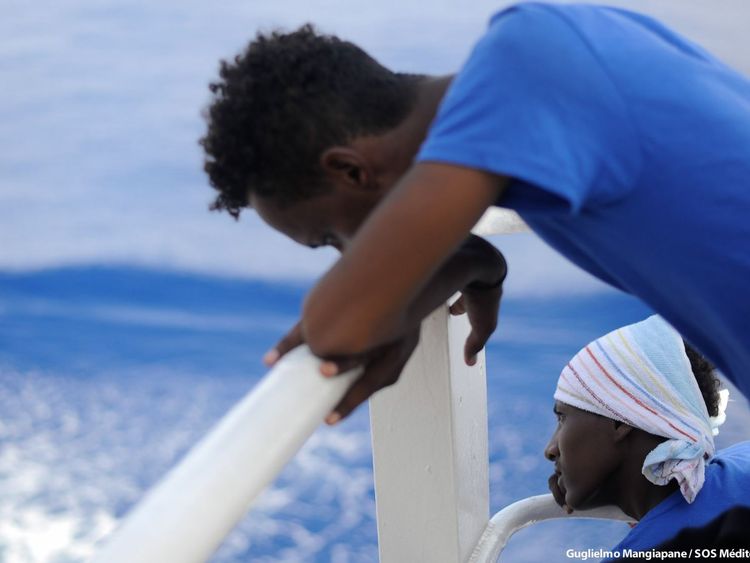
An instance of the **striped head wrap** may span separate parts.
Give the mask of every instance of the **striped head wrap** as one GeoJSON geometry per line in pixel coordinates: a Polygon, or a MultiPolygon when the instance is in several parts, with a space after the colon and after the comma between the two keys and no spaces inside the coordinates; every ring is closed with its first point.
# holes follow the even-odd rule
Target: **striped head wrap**
{"type": "Polygon", "coordinates": [[[704,484],[705,464],[715,453],[712,423],[679,334],[660,317],[653,316],[641,322],[618,329],[594,341],[580,351],[562,370],[554,397],[560,402],[619,421],[652,434],[668,438],[647,455],[641,471],[648,480],[658,485],[665,485],[672,479],[676,480],[685,499],[691,503],[704,484]]]}

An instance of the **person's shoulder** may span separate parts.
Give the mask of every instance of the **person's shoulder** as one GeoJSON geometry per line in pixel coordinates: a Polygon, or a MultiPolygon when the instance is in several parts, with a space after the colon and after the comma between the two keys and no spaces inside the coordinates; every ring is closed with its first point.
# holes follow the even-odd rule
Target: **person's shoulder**
{"type": "Polygon", "coordinates": [[[717,452],[706,468],[706,482],[718,488],[726,488],[733,491],[732,495],[741,497],[743,504],[750,503],[750,441],[745,441],[733,445],[717,452]]]}
{"type": "Polygon", "coordinates": [[[718,462],[723,461],[735,461],[748,464],[748,472],[750,472],[750,441],[743,441],[718,451],[713,458],[718,462]]]}
{"type": "Polygon", "coordinates": [[[607,41],[613,29],[617,30],[619,40],[639,40],[644,33],[651,33],[658,29],[663,33],[665,28],[654,19],[637,12],[610,6],[580,3],[572,4],[559,4],[543,2],[524,2],[502,9],[491,16],[487,34],[500,33],[505,36],[515,36],[522,40],[524,46],[534,46],[540,44],[533,42],[540,40],[541,44],[554,43],[556,38],[566,38],[592,42],[607,41]]]}
{"type": "Polygon", "coordinates": [[[489,23],[489,30],[500,28],[508,29],[517,26],[530,26],[553,25],[563,23],[564,18],[560,10],[561,6],[557,5],[540,2],[526,2],[507,7],[497,12],[491,16],[489,23]]]}
{"type": "Polygon", "coordinates": [[[476,63],[474,67],[485,70],[498,66],[511,65],[516,72],[534,73],[540,67],[533,61],[548,60],[553,52],[568,51],[568,45],[576,42],[575,32],[571,30],[562,18],[557,15],[554,7],[541,3],[524,3],[508,7],[496,13],[492,16],[484,33],[479,39],[473,49],[469,61],[476,63]]]}
{"type": "Polygon", "coordinates": [[[539,2],[525,2],[510,6],[494,14],[490,19],[487,30],[480,44],[494,45],[495,49],[502,49],[507,54],[539,53],[548,57],[566,50],[566,45],[579,45],[585,35],[582,28],[591,26],[591,20],[600,20],[607,10],[595,5],[562,5],[539,2]]]}
{"type": "Polygon", "coordinates": [[[576,21],[582,18],[589,18],[610,13],[610,9],[602,6],[581,4],[572,5],[568,4],[557,4],[542,2],[525,2],[509,6],[497,12],[491,16],[489,23],[490,28],[511,24],[535,26],[552,25],[575,26],[576,21]]]}

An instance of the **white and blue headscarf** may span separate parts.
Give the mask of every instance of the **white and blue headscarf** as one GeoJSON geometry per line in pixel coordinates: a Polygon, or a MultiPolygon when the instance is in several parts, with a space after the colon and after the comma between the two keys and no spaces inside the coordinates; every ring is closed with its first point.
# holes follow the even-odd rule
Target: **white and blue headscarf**
{"type": "Polygon", "coordinates": [[[592,342],[578,353],[561,372],[554,398],[563,403],[616,420],[658,436],[669,438],[647,454],[641,471],[648,480],[658,485],[665,485],[672,479],[676,480],[685,499],[691,503],[704,484],[705,465],[715,453],[713,436],[718,433],[718,426],[724,422],[728,391],[721,390],[719,416],[711,418],[693,373],[680,335],[660,317],[652,316],[644,321],[618,329],[592,342]]]}

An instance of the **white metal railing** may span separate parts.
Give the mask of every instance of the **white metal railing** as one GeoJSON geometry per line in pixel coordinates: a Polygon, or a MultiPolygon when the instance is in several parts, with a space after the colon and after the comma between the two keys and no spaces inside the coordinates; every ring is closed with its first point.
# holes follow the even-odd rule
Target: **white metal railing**
{"type": "MultiPolygon", "coordinates": [[[[319,361],[303,345],[286,355],[250,393],[154,487],[128,516],[94,559],[95,563],[197,563],[207,560],[240,519],[244,516],[257,496],[277,475],[319,425],[324,416],[336,405],[358,373],[354,371],[331,379],[323,378],[318,371],[319,361]]],[[[525,527],[544,520],[569,517],[631,520],[618,509],[609,507],[567,515],[554,501],[551,494],[523,499],[505,508],[490,519],[468,559],[470,563],[494,563],[512,534],[525,527]]],[[[446,481],[437,480],[437,488],[443,489],[446,481]]],[[[442,319],[439,313],[430,320],[434,323],[442,319]]]]}
{"type": "Polygon", "coordinates": [[[523,499],[508,506],[497,513],[491,518],[470,558],[468,563],[495,563],[512,535],[521,529],[545,520],[565,518],[582,518],[616,520],[627,522],[634,520],[618,508],[620,507],[610,506],[578,511],[568,515],[555,501],[551,494],[546,494],[523,499]]]}
{"type": "Polygon", "coordinates": [[[207,560],[249,508],[255,498],[278,474],[342,397],[359,372],[353,371],[328,380],[318,373],[319,362],[305,345],[287,354],[220,422],[216,427],[187,454],[185,458],[156,485],[126,518],[94,559],[98,563],[197,563],[207,560]]]}

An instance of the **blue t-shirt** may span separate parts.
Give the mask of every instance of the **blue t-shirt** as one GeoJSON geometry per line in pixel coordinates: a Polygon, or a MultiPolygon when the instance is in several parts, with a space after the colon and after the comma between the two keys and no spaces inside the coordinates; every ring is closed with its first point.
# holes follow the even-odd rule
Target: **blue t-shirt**
{"type": "Polygon", "coordinates": [[[705,482],[692,504],[688,504],[678,490],[648,512],[620,543],[612,550],[621,552],[627,548],[636,551],[649,550],[673,538],[684,528],[692,528],[705,526],[726,511],[737,506],[750,507],[750,442],[743,442],[718,452],[706,467],[705,482]]]}
{"type": "Polygon", "coordinates": [[[641,298],[714,362],[750,397],[750,81],[700,48],[648,17],[618,9],[587,5],[553,5],[525,3],[497,14],[446,94],[417,160],[437,161],[490,171],[513,179],[498,204],[517,210],[532,229],[554,248],[598,278],[641,298]]]}

